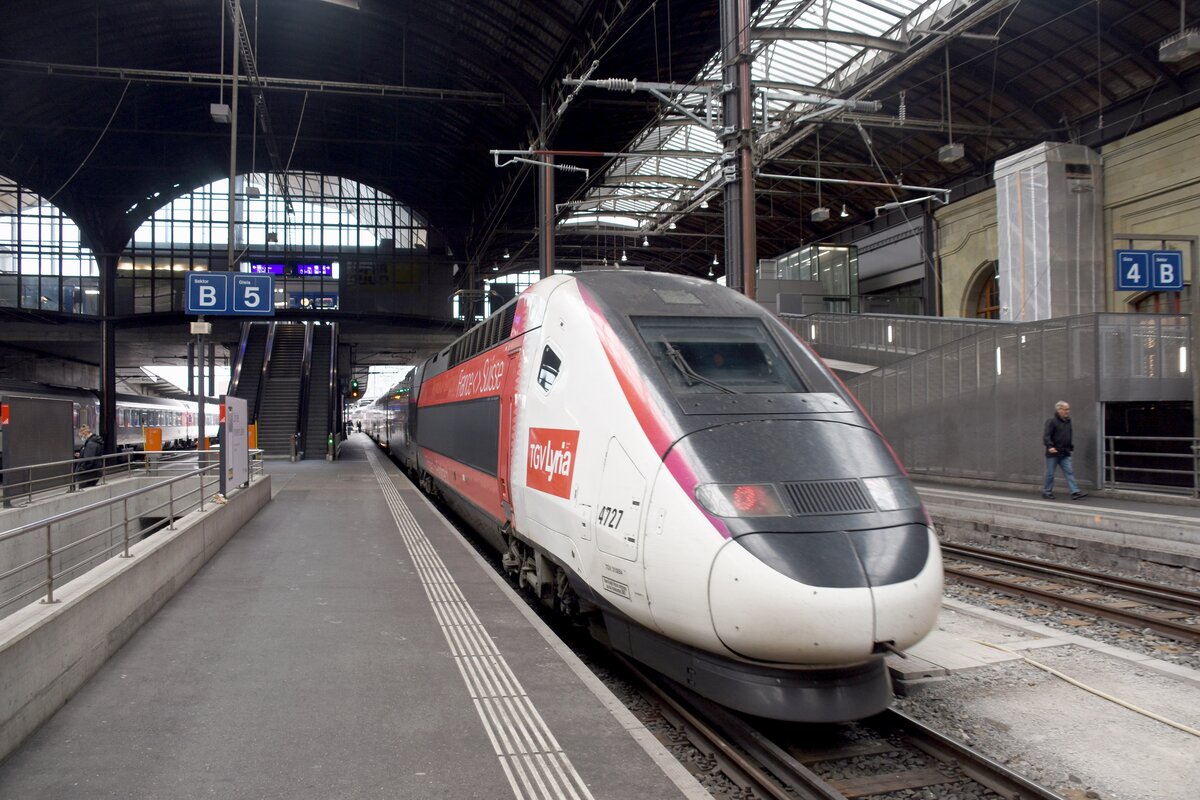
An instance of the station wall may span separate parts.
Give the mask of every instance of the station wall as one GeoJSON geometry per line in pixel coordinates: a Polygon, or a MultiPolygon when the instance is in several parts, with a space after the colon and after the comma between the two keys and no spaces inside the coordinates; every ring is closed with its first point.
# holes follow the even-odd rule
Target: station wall
{"type": "MultiPolygon", "coordinates": [[[[1104,162],[1104,241],[1111,243],[1115,234],[1136,234],[1159,238],[1200,233],[1200,112],[1200,108],[1119,140],[1100,149],[1104,162]]],[[[982,266],[998,258],[998,236],[995,189],[990,189],[936,210],[939,263],[942,284],[944,316],[972,316],[974,311],[973,279],[982,266]]],[[[1110,288],[1106,293],[1105,311],[1126,311],[1135,294],[1117,293],[1110,288]]],[[[1104,286],[1114,287],[1113,246],[1106,246],[1104,286]]],[[[1185,253],[1185,280],[1191,284],[1189,255],[1185,253]]]]}

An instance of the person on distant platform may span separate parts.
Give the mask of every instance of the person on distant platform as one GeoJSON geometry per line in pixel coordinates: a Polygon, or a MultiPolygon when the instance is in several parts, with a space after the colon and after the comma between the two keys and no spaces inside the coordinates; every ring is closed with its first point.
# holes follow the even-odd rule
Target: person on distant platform
{"type": "Polygon", "coordinates": [[[1071,456],[1073,449],[1072,423],[1070,417],[1070,404],[1064,401],[1058,401],[1055,405],[1055,415],[1046,421],[1043,434],[1043,444],[1045,448],[1045,474],[1042,493],[1043,498],[1052,500],[1056,467],[1061,469],[1067,482],[1072,500],[1078,500],[1087,496],[1079,487],[1074,476],[1071,456]]]}
{"type": "Polygon", "coordinates": [[[91,487],[98,483],[101,471],[100,466],[100,457],[103,452],[104,441],[99,435],[93,433],[88,425],[84,424],[79,427],[79,435],[83,443],[77,455],[78,462],[75,466],[75,483],[69,491],[91,487]]]}

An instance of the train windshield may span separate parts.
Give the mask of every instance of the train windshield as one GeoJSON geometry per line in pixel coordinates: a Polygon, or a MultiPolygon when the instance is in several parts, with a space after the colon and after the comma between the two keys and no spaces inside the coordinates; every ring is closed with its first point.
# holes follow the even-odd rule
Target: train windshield
{"type": "Polygon", "coordinates": [[[755,318],[633,318],[634,323],[669,384],[676,393],[798,393],[807,391],[801,378],[787,360],[760,320],[755,318]]]}

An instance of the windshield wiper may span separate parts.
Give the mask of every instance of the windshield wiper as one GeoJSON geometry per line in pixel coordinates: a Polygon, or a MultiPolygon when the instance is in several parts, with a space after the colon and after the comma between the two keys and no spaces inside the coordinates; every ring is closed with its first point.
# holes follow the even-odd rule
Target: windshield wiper
{"type": "Polygon", "coordinates": [[[665,352],[672,363],[684,377],[689,387],[701,383],[724,392],[734,394],[738,392],[699,374],[690,366],[679,349],[669,342],[664,342],[665,352]]]}

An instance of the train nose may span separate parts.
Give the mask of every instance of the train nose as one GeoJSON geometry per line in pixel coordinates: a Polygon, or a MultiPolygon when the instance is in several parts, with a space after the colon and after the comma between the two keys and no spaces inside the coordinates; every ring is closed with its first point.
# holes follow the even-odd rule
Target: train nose
{"type": "Polygon", "coordinates": [[[915,524],[877,530],[794,533],[748,533],[727,542],[717,554],[710,574],[709,591],[710,610],[716,634],[731,651],[755,660],[815,663],[842,663],[870,658],[877,641],[895,641],[900,647],[911,645],[928,630],[940,597],[940,571],[927,527],[915,524]]]}

